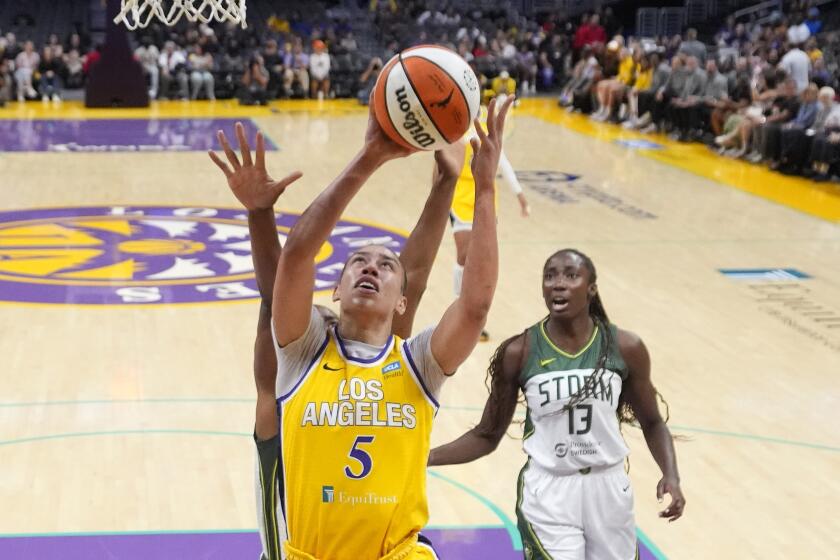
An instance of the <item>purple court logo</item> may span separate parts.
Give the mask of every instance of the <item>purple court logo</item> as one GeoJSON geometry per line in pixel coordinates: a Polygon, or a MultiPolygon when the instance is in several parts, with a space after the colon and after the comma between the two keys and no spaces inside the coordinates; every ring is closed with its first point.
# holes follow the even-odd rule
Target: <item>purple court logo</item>
{"type": "MultiPolygon", "coordinates": [[[[103,305],[112,304],[132,304],[139,305],[213,302],[259,298],[253,267],[247,219],[244,211],[235,209],[156,206],[97,206],[93,207],[40,209],[0,212],[0,302],[103,305]]],[[[383,244],[399,251],[405,242],[405,237],[389,228],[342,219],[316,257],[315,291],[331,290],[337,280],[347,257],[357,248],[372,243],[383,244]]],[[[300,215],[282,212],[276,215],[277,231],[282,240],[300,215]]]]}

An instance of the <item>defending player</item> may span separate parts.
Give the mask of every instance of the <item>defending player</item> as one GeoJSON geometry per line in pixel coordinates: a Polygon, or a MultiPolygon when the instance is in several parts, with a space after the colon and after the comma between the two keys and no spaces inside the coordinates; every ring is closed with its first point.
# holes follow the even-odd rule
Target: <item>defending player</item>
{"type": "Polygon", "coordinates": [[[659,500],[668,492],[673,501],[660,515],[673,521],[682,515],[684,503],[671,435],[657,408],[657,394],[650,377],[650,358],[641,338],[610,323],[598,293],[596,271],[591,259],[576,250],[566,249],[553,254],[544,265],[542,289],[549,316],[499,346],[489,366],[490,394],[479,425],[454,441],[431,451],[430,466],[470,462],[493,451],[507,430],[517,405],[519,390],[523,393],[527,409],[523,446],[529,459],[519,475],[517,508],[518,524],[528,560],[630,560],[637,557],[632,489],[623,464],[629,451],[620,432],[620,423],[638,421],[648,445],[663,474],[656,489],[659,500]]]}
{"type": "Polygon", "coordinates": [[[291,231],[279,263],[274,289],[272,323],[278,350],[278,382],[283,394],[278,400],[280,419],[282,505],[288,537],[285,547],[289,560],[386,560],[435,558],[432,548],[418,535],[428,518],[424,474],[432,422],[438,406],[436,398],[447,375],[451,375],[473,350],[486,320],[497,281],[498,264],[493,181],[501,149],[504,118],[513,98],[496,114],[494,103],[489,107],[488,132],[481,131],[473,142],[476,203],[473,237],[465,265],[464,290],[436,325],[405,341],[392,335],[393,316],[405,313],[406,270],[390,249],[375,245],[362,248],[349,258],[333,296],[340,306],[339,323],[331,329],[313,307],[314,258],[348,204],[371,175],[385,162],[411,153],[386,138],[371,112],[364,146],[342,173],[315,199],[291,231]]]}
{"type": "MultiPolygon", "coordinates": [[[[470,130],[463,139],[452,145],[453,152],[461,163],[461,171],[456,186],[450,213],[450,217],[456,249],[456,262],[453,272],[453,282],[454,292],[456,297],[460,296],[464,265],[471,238],[475,199],[474,182],[471,169],[472,151],[470,141],[476,137],[474,130],[470,130]]],[[[499,159],[499,172],[511,190],[516,195],[520,208],[521,215],[527,218],[530,214],[530,207],[513,168],[503,151],[499,159]]],[[[482,331],[480,340],[485,341],[489,339],[489,335],[486,331],[482,331]]],[[[500,95],[496,103],[503,103],[507,96],[500,95]]]]}
{"type": "MultiPolygon", "coordinates": [[[[223,132],[219,131],[218,139],[230,163],[229,167],[211,151],[209,156],[226,175],[230,189],[247,210],[255,273],[261,300],[254,354],[254,373],[258,394],[254,435],[257,448],[256,475],[257,515],[262,547],[262,560],[279,560],[281,536],[277,523],[278,487],[276,483],[276,468],[279,458],[278,424],[275,388],[277,365],[270,329],[273,281],[282,249],[276,231],[273,206],[286,187],[301,176],[297,171],[276,182],[269,177],[265,168],[263,135],[258,132],[256,142],[256,163],[250,163],[250,149],[242,125],[237,122],[236,133],[242,153],[242,163],[231,148],[223,132]]],[[[394,333],[403,338],[410,336],[413,320],[442,238],[457,176],[459,163],[450,150],[437,152],[431,192],[423,211],[400,256],[408,279],[406,313],[395,318],[394,333]]],[[[337,318],[330,308],[317,306],[327,324],[336,322],[337,318]]]]}

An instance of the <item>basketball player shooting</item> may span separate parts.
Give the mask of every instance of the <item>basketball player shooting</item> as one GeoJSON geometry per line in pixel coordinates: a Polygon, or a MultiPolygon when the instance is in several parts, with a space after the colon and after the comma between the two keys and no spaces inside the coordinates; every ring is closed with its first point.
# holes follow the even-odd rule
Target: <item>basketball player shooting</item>
{"type": "MultiPolygon", "coordinates": [[[[261,560],[281,560],[280,544],[285,538],[277,524],[279,496],[276,474],[279,457],[278,420],[276,410],[276,389],[277,363],[270,327],[274,277],[282,249],[277,234],[273,206],[286,188],[302,175],[296,171],[275,182],[265,169],[265,146],[263,134],[257,132],[255,162],[251,162],[250,148],[242,123],[237,123],[235,129],[241,152],[241,162],[223,132],[219,131],[217,136],[229,165],[210,150],[210,157],[226,176],[229,188],[247,212],[255,275],[261,299],[254,351],[254,374],[257,391],[257,399],[254,435],[257,453],[255,483],[258,524],[262,547],[261,560]]],[[[405,314],[395,317],[393,333],[402,338],[410,336],[415,316],[442,239],[459,170],[459,162],[447,152],[439,150],[435,152],[435,165],[430,193],[421,215],[400,256],[408,281],[406,291],[407,307],[405,314]]],[[[329,326],[337,321],[337,316],[328,307],[316,306],[329,326]]]]}

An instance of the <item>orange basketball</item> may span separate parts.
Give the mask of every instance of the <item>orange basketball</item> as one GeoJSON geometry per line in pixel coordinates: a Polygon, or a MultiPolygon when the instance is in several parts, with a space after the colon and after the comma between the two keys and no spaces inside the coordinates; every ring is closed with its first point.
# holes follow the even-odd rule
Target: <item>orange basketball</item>
{"type": "Polygon", "coordinates": [[[393,57],[384,67],[379,76],[374,89],[374,112],[378,122],[388,136],[400,145],[421,150],[437,150],[460,139],[467,131],[480,109],[480,92],[477,78],[465,60],[452,50],[432,45],[422,45],[408,49],[393,57]]]}

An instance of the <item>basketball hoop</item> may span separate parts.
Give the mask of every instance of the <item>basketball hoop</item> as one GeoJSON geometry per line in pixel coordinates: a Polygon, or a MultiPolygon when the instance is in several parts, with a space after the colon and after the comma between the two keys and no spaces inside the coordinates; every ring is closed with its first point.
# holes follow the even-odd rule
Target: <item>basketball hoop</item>
{"type": "Polygon", "coordinates": [[[242,28],[246,28],[246,5],[245,0],[121,0],[121,11],[114,19],[115,23],[123,22],[129,30],[134,30],[147,27],[155,17],[168,26],[175,25],[183,15],[190,22],[210,23],[214,20],[220,22],[230,21],[236,23],[240,23],[242,28]]]}

